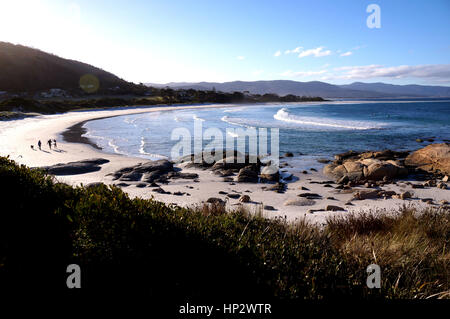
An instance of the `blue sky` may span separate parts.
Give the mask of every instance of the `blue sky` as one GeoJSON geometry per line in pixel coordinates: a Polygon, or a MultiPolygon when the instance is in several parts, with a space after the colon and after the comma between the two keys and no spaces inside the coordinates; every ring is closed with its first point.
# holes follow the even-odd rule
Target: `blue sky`
{"type": "Polygon", "coordinates": [[[450,85],[450,0],[433,0],[425,1],[376,0],[366,1],[346,0],[320,1],[247,1],[183,0],[159,1],[59,1],[45,0],[23,1],[2,1],[0,3],[3,16],[0,22],[0,40],[32,46],[68,58],[79,60],[102,68],[130,81],[162,83],[173,81],[179,82],[287,79],[301,81],[317,80],[340,84],[358,81],[403,84],[415,83],[420,84],[450,85]],[[377,4],[381,12],[381,28],[367,28],[366,19],[371,13],[365,12],[368,4],[377,4]]]}

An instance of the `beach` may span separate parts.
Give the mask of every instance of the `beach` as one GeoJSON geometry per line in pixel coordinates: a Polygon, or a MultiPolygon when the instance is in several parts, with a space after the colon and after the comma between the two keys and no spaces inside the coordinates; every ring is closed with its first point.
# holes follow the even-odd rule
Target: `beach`
{"type": "MultiPolygon", "coordinates": [[[[185,207],[201,205],[210,198],[219,198],[225,201],[227,206],[232,209],[241,205],[245,207],[251,212],[260,213],[269,218],[280,217],[292,221],[303,218],[318,223],[324,223],[327,217],[365,211],[389,212],[404,205],[412,205],[420,207],[433,206],[438,207],[440,201],[448,199],[448,190],[434,187],[417,189],[412,187],[410,180],[399,180],[394,184],[383,185],[383,190],[399,193],[409,191],[412,196],[406,200],[401,198],[354,200],[349,203],[355,191],[366,189],[363,185],[353,187],[351,192],[336,188],[337,184],[331,183],[330,178],[322,173],[323,164],[315,162],[310,165],[312,169],[305,169],[309,162],[304,163],[301,167],[295,164],[302,161],[301,155],[294,154],[294,156],[280,159],[286,174],[292,174],[292,179],[286,183],[286,190],[280,193],[263,189],[272,185],[264,183],[249,183],[225,182],[223,177],[214,174],[210,169],[186,168],[184,164],[177,164],[183,173],[199,174],[197,179],[171,179],[167,185],[160,185],[167,194],[154,192],[155,187],[138,187],[136,182],[128,182],[129,186],[122,186],[122,189],[132,197],[151,198],[168,203],[172,203],[185,207]],[[299,195],[306,192],[319,195],[318,197],[300,205],[286,205],[286,202],[298,200],[299,195]],[[238,196],[227,196],[227,194],[249,195],[249,202],[241,203],[238,196]],[[330,205],[340,207],[342,211],[325,210],[330,205]],[[419,199],[432,199],[431,205],[419,199]]],[[[59,182],[76,185],[100,182],[107,184],[116,184],[121,183],[110,175],[120,169],[147,162],[144,158],[109,153],[102,150],[88,139],[79,138],[83,132],[82,123],[95,119],[154,112],[188,109],[223,108],[232,108],[232,105],[199,105],[195,106],[167,106],[112,109],[72,112],[54,115],[45,115],[17,120],[0,122],[0,155],[9,157],[18,163],[33,167],[47,166],[96,158],[107,159],[108,163],[102,164],[100,170],[84,174],[57,176],[59,182]],[[57,148],[50,149],[46,143],[48,139],[57,139],[57,148]],[[37,149],[37,140],[42,140],[42,150],[37,149]],[[61,139],[65,131],[65,140],[61,139]]]]}

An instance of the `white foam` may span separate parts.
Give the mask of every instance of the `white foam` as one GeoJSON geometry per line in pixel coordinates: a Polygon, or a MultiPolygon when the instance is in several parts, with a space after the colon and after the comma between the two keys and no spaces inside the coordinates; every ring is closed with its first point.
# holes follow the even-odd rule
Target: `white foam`
{"type": "Polygon", "coordinates": [[[381,128],[383,125],[379,123],[364,122],[348,120],[346,121],[327,118],[306,117],[294,115],[290,114],[286,108],[281,108],[273,117],[277,120],[290,123],[300,124],[302,126],[316,126],[333,128],[340,129],[362,130],[377,129],[381,128]]]}
{"type": "Polygon", "coordinates": [[[139,151],[140,154],[148,156],[155,158],[166,159],[168,159],[168,157],[164,156],[159,154],[149,153],[145,151],[145,144],[146,146],[145,138],[143,137],[141,137],[141,141],[139,151]]]}

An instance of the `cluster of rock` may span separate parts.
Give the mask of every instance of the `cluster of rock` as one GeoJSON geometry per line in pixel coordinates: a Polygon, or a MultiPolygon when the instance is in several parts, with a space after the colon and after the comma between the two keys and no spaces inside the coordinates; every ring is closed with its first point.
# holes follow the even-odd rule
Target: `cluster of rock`
{"type": "Polygon", "coordinates": [[[150,161],[133,166],[120,169],[111,174],[114,180],[125,182],[137,182],[146,183],[153,186],[157,186],[156,182],[167,184],[169,179],[175,179],[179,178],[188,179],[194,179],[198,178],[198,174],[192,173],[182,173],[180,169],[175,167],[171,161],[164,159],[154,161],[150,161]]]}
{"type": "Polygon", "coordinates": [[[255,183],[267,181],[279,182],[280,176],[278,169],[270,165],[270,163],[262,163],[258,157],[247,155],[249,154],[244,155],[236,151],[230,155],[225,151],[221,154],[216,154],[213,150],[212,154],[208,152],[200,153],[198,155],[192,154],[180,159],[177,163],[187,163],[185,167],[194,167],[204,169],[209,169],[216,175],[224,177],[224,181],[235,181],[231,177],[236,175],[236,182],[241,183],[255,183]]]}
{"type": "Polygon", "coordinates": [[[408,152],[399,152],[388,150],[374,152],[370,151],[360,153],[352,151],[335,155],[335,160],[324,167],[323,172],[327,175],[331,177],[340,184],[363,184],[367,182],[386,181],[405,176],[408,174],[408,170],[404,165],[404,159],[408,154],[408,152]]]}

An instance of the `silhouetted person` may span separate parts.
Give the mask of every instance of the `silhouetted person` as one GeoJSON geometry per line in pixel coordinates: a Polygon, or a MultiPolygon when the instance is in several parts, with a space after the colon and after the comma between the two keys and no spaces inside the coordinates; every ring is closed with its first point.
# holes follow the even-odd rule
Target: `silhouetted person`
{"type": "Polygon", "coordinates": [[[58,148],[57,147],[56,139],[53,139],[53,142],[54,148],[58,148]]]}
{"type": "Polygon", "coordinates": [[[38,144],[39,150],[41,150],[41,146],[42,144],[40,140],[39,139],[38,144]]]}
{"type": "Polygon", "coordinates": [[[47,143],[48,143],[50,149],[51,149],[52,143],[51,139],[49,139],[47,143]]]}

